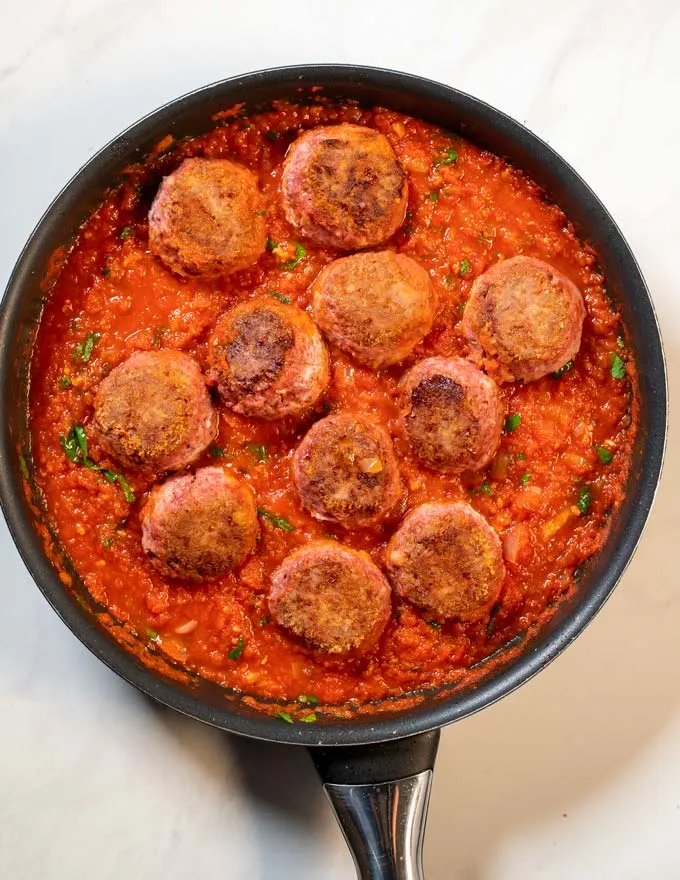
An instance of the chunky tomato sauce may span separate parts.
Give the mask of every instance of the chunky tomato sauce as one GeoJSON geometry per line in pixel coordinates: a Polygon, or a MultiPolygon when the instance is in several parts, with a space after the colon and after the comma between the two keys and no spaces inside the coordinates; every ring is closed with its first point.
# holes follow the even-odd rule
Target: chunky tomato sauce
{"type": "MultiPolygon", "coordinates": [[[[247,119],[225,112],[209,134],[175,143],[168,137],[145,165],[134,166],[82,229],[47,299],[35,349],[30,400],[33,462],[51,524],[91,595],[153,650],[191,672],[247,695],[293,702],[302,694],[318,698],[320,710],[343,715],[365,702],[406,697],[416,689],[469,680],[475,665],[546,618],[577,585],[579,567],[604,544],[610,517],[622,500],[636,426],[635,376],[617,309],[609,299],[595,253],[580,240],[560,209],[526,176],[497,157],[434,126],[387,110],[336,106],[282,107],[247,119]],[[129,504],[120,485],[68,459],[59,441],[77,424],[89,431],[95,389],[105,374],[135,351],[168,348],[184,350],[206,367],[206,340],[222,312],[251,297],[270,294],[308,308],[308,287],[322,267],[340,254],[303,242],[306,252],[295,266],[297,235],[283,218],[278,191],[283,155],[298,132],[313,126],[350,121],[375,127],[388,137],[410,178],[408,220],[388,245],[417,259],[428,270],[441,300],[435,328],[404,364],[378,373],[357,366],[336,349],[332,351],[332,382],[324,402],[306,423],[249,420],[222,408],[219,437],[200,464],[219,461],[250,481],[262,510],[259,548],[240,571],[201,586],[163,579],[146,560],[141,546],[139,512],[151,484],[132,472],[124,473],[137,499],[129,504]],[[379,566],[393,526],[349,531],[313,520],[302,508],[291,481],[291,454],[312,420],[335,411],[374,413],[393,435],[410,507],[431,500],[465,500],[478,509],[501,535],[508,569],[502,593],[488,620],[473,623],[433,620],[400,599],[377,649],[363,660],[327,659],[312,653],[268,619],[267,596],[270,574],[289,552],[310,540],[328,535],[369,553],[379,566]],[[526,254],[553,264],[581,287],[588,309],[581,351],[562,377],[502,386],[509,418],[496,460],[481,474],[457,476],[425,470],[412,457],[398,418],[395,387],[405,368],[426,355],[466,356],[460,321],[473,279],[500,258],[526,254]],[[266,200],[270,247],[255,267],[215,282],[177,278],[149,253],[146,215],[158,184],[185,156],[232,157],[257,172],[266,200]]],[[[102,466],[121,474],[121,467],[103,454],[89,432],[89,455],[102,466]]]]}

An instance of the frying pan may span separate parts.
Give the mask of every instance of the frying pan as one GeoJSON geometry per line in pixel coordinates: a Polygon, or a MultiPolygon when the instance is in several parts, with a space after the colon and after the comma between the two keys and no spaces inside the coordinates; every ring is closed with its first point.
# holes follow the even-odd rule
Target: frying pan
{"type": "Polygon", "coordinates": [[[43,594],[73,633],[105,664],[148,696],[189,716],[235,734],[309,748],[355,860],[359,877],[365,880],[417,880],[422,877],[422,839],[440,727],[494,703],[539,672],[579,635],[608,598],[634,552],[652,504],[663,461],[667,414],[666,372],[659,329],[646,284],[626,241],[603,205],[576,172],[544,142],[511,118],[469,95],[432,81],[393,71],[345,65],[310,65],[260,71],[210,85],[170,103],[135,124],[96,154],[59,194],[40,221],[19,258],[0,308],[0,500],[11,534],[26,565],[43,594]],[[28,364],[47,288],[45,281],[55,249],[70,245],[81,226],[128,164],[142,160],[167,133],[179,138],[209,130],[213,114],[240,102],[248,112],[265,109],[278,99],[312,103],[320,97],[388,107],[436,123],[503,157],[532,176],[575,224],[580,235],[595,247],[613,300],[619,304],[629,332],[640,383],[640,422],[625,502],[615,517],[605,547],[582,568],[579,587],[540,631],[527,634],[519,650],[516,641],[489,660],[486,674],[468,686],[420,692],[415,707],[403,712],[384,704],[379,712],[368,705],[352,720],[292,726],[248,706],[238,694],[204,681],[184,681],[144,664],[138,654],[124,649],[113,628],[98,623],[98,608],[71,567],[49,525],[41,498],[31,478],[32,462],[27,423],[28,364]],[[56,573],[59,563],[74,577],[74,587],[66,589],[56,573]]]}

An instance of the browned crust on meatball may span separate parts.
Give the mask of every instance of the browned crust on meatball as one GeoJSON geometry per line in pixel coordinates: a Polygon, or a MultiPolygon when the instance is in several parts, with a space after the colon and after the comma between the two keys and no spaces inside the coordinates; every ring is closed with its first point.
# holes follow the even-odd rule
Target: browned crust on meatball
{"type": "Polygon", "coordinates": [[[211,579],[242,564],[254,549],[259,532],[254,496],[248,485],[220,467],[208,467],[197,470],[195,474],[176,476],[153,488],[141,515],[143,548],[158,571],[165,576],[195,581],[211,579]]]}
{"type": "Polygon", "coordinates": [[[383,631],[391,612],[391,591],[386,579],[367,554],[353,550],[331,541],[316,541],[292,553],[273,574],[269,602],[271,614],[280,625],[306,641],[311,647],[328,654],[362,654],[374,647],[383,631]]]}
{"type": "Polygon", "coordinates": [[[357,414],[341,414],[326,417],[315,424],[309,431],[296,451],[293,462],[293,477],[303,505],[315,518],[335,522],[347,528],[371,525],[383,521],[395,512],[403,498],[403,486],[391,439],[384,429],[367,417],[357,414]]]}
{"type": "Polygon", "coordinates": [[[271,419],[304,414],[314,406],[325,391],[330,380],[330,370],[328,354],[318,329],[309,316],[297,307],[280,303],[272,298],[259,298],[238,306],[223,316],[218,322],[210,342],[210,376],[217,384],[220,395],[226,404],[242,415],[271,419]]]}
{"type": "Polygon", "coordinates": [[[533,258],[518,256],[495,264],[475,280],[462,322],[463,331],[473,345],[473,355],[490,370],[494,371],[500,381],[533,381],[559,369],[576,355],[579,349],[586,310],[582,294],[573,282],[549,264],[533,258]]]}
{"type": "Polygon", "coordinates": [[[504,406],[497,386],[494,381],[464,359],[430,358],[418,363],[403,376],[400,385],[400,400],[406,435],[416,457],[427,466],[440,471],[454,473],[479,470],[488,464],[500,444],[504,415],[504,406]]]}
{"type": "Polygon", "coordinates": [[[253,265],[264,251],[266,243],[266,224],[265,207],[256,176],[243,166],[226,159],[188,158],[176,170],[162,181],[149,213],[149,243],[151,251],[178,275],[212,278],[233,273],[253,265]]]}
{"type": "Polygon", "coordinates": [[[500,538],[484,518],[469,505],[461,502],[423,504],[410,512],[390,541],[386,553],[388,575],[396,593],[436,616],[471,621],[485,616],[497,600],[505,575],[500,538]]]}
{"type": "Polygon", "coordinates": [[[109,455],[131,468],[150,469],[158,472],[182,469],[197,459],[215,437],[218,429],[218,418],[210,399],[203,376],[196,362],[186,354],[174,351],[136,352],[117,367],[100,383],[95,396],[93,425],[98,442],[109,455]]]}
{"type": "Polygon", "coordinates": [[[319,244],[349,250],[375,246],[384,242],[397,230],[404,220],[408,195],[406,176],[387,138],[373,129],[350,124],[318,127],[304,133],[291,145],[284,164],[281,186],[286,219],[306,237],[319,244]]]}
{"type": "Polygon", "coordinates": [[[412,258],[389,251],[353,254],[332,262],[317,276],[311,288],[313,313],[326,338],[360,362],[377,370],[405,359],[431,330],[436,310],[436,296],[427,272],[412,258]]]}

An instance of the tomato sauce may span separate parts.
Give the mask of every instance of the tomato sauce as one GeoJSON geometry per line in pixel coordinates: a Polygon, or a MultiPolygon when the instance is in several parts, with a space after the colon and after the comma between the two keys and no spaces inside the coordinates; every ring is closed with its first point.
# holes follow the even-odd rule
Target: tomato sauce
{"type": "Polygon", "coordinates": [[[285,104],[259,116],[220,115],[212,132],[176,143],[167,137],[145,164],[130,167],[123,181],[84,226],[47,299],[33,359],[30,407],[33,463],[51,524],[90,594],[154,652],[199,675],[245,695],[293,702],[302,694],[318,698],[320,711],[342,715],[370,701],[402,700],[417,689],[470,680],[475,665],[546,618],[577,586],[579,567],[605,543],[610,518],[622,501],[636,427],[636,381],[619,315],[609,298],[594,250],[580,241],[564,213],[524,174],[497,157],[437,127],[387,110],[329,105],[304,107],[285,104]],[[92,460],[120,474],[122,469],[99,449],[90,430],[95,389],[107,372],[137,350],[180,349],[206,367],[207,339],[220,314],[250,297],[272,294],[308,308],[308,287],[324,265],[341,254],[303,242],[307,254],[291,269],[299,239],[283,217],[278,189],[284,154],[299,130],[341,121],[369,125],[386,134],[409,177],[409,205],[406,223],[387,245],[418,260],[429,273],[441,301],[434,330],[405,363],[377,373],[355,365],[338,350],[332,350],[332,382],[325,400],[305,423],[257,421],[221,408],[219,437],[199,464],[220,462],[249,481],[264,512],[258,549],[239,571],[202,585],[164,580],[147,561],[141,547],[139,513],[151,483],[134,472],[124,473],[137,499],[129,504],[119,484],[69,460],[59,442],[75,424],[84,426],[92,460]],[[502,537],[508,574],[491,618],[475,623],[435,620],[395,597],[393,616],[377,648],[362,660],[327,659],[314,654],[270,621],[266,602],[270,574],[289,552],[312,539],[330,535],[370,554],[379,566],[393,526],[349,531],[313,520],[301,506],[291,480],[291,458],[299,440],[314,419],[336,411],[374,413],[393,436],[411,507],[429,500],[466,500],[484,515],[502,537]],[[588,305],[582,346],[572,368],[559,377],[501,387],[510,417],[498,454],[484,473],[458,476],[425,470],[412,456],[398,418],[395,387],[405,368],[426,355],[465,356],[468,351],[459,326],[473,279],[501,258],[521,254],[550,262],[579,286],[588,305]],[[266,200],[270,247],[254,268],[211,282],[176,277],[149,253],[146,216],[158,184],[184,157],[231,157],[256,171],[266,200]]]}

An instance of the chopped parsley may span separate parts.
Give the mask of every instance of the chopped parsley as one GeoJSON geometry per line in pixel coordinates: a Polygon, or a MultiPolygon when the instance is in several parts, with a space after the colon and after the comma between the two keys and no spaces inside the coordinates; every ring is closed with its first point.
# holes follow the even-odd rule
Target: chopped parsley
{"type": "Polygon", "coordinates": [[[101,543],[103,547],[107,549],[111,547],[115,541],[114,537],[110,536],[106,536],[101,539],[101,543]]]}
{"type": "Polygon", "coordinates": [[[551,374],[554,379],[560,379],[568,372],[573,368],[574,364],[573,360],[570,360],[561,367],[556,371],[551,374]]]}
{"type": "Polygon", "coordinates": [[[59,381],[59,387],[62,389],[66,389],[72,387],[72,381],[70,377],[64,374],[59,381]]]}
{"type": "Polygon", "coordinates": [[[483,494],[489,497],[493,496],[493,490],[491,486],[488,481],[484,481],[479,487],[479,491],[483,494]]]}
{"type": "Polygon", "coordinates": [[[518,461],[522,461],[526,460],[526,454],[523,452],[521,452],[516,455],[518,461]]]}
{"type": "Polygon", "coordinates": [[[255,212],[256,216],[266,216],[266,210],[256,210],[255,212]]]}
{"type": "Polygon", "coordinates": [[[300,695],[297,700],[301,703],[309,704],[313,705],[317,705],[319,701],[317,697],[312,695],[300,695]]]}
{"type": "Polygon", "coordinates": [[[317,715],[313,712],[303,716],[299,716],[299,721],[307,723],[313,723],[317,721],[317,715]]]}
{"type": "Polygon", "coordinates": [[[212,445],[214,446],[210,446],[209,451],[211,458],[221,458],[225,456],[225,451],[223,447],[212,445]]]}
{"type": "Polygon", "coordinates": [[[464,257],[460,262],[459,266],[459,270],[458,274],[461,276],[470,272],[472,268],[470,260],[464,257]]]}
{"type": "Polygon", "coordinates": [[[272,131],[268,131],[266,134],[267,139],[271,141],[271,142],[275,142],[277,141],[279,136],[277,132],[272,131]]]}
{"type": "Polygon", "coordinates": [[[295,247],[295,257],[291,260],[283,264],[282,268],[285,270],[292,270],[306,257],[307,253],[306,249],[300,244],[296,242],[295,247]]]}
{"type": "Polygon", "coordinates": [[[169,329],[162,327],[154,327],[151,343],[154,347],[160,347],[164,337],[169,333],[169,329]]]}
{"type": "Polygon", "coordinates": [[[293,720],[291,716],[288,712],[283,712],[281,711],[276,713],[276,717],[277,717],[289,724],[293,724],[293,720]]]}
{"type": "Polygon", "coordinates": [[[267,237],[266,242],[266,247],[270,252],[274,251],[278,246],[279,248],[279,244],[271,239],[272,238],[267,237]]]}
{"type": "Polygon", "coordinates": [[[270,296],[284,304],[291,304],[291,300],[286,296],[276,291],[269,291],[270,296]]]}
{"type": "Polygon", "coordinates": [[[244,446],[258,462],[267,462],[269,457],[266,445],[260,444],[249,443],[244,446]]]}
{"type": "Polygon", "coordinates": [[[438,202],[440,198],[440,195],[438,191],[431,191],[428,195],[429,199],[434,202],[438,202]]]}
{"type": "Polygon", "coordinates": [[[151,628],[147,628],[146,633],[148,637],[151,641],[158,642],[160,641],[160,636],[158,632],[151,628]]]}
{"type": "Polygon", "coordinates": [[[101,270],[101,274],[104,278],[109,276],[111,272],[110,268],[106,267],[101,270]]]}
{"type": "Polygon", "coordinates": [[[124,240],[133,234],[133,228],[126,225],[119,234],[119,239],[124,240]]]}
{"type": "Polygon", "coordinates": [[[592,494],[588,485],[585,484],[580,487],[578,496],[577,505],[582,515],[588,514],[592,501],[592,494]]]}
{"type": "Polygon", "coordinates": [[[450,275],[445,276],[444,281],[444,283],[448,285],[452,285],[454,282],[454,276],[449,274],[450,275]]]}
{"type": "Polygon", "coordinates": [[[74,425],[67,435],[58,437],[61,447],[68,459],[75,464],[83,466],[99,473],[110,483],[117,483],[120,487],[127,502],[132,504],[135,500],[135,494],[126,479],[123,475],[97,465],[88,455],[87,439],[84,428],[79,425],[74,425]]]}
{"type": "Polygon", "coordinates": [[[236,644],[233,649],[228,652],[229,658],[234,661],[238,660],[242,653],[245,645],[245,641],[243,635],[240,635],[236,644]]]}
{"type": "Polygon", "coordinates": [[[291,532],[295,530],[295,526],[286,519],[263,509],[264,508],[257,508],[257,515],[271,522],[273,526],[287,532],[291,532]]]}
{"type": "Polygon", "coordinates": [[[29,471],[27,463],[25,458],[22,454],[19,457],[19,463],[21,472],[24,479],[29,479],[29,471]]]}
{"type": "Polygon", "coordinates": [[[441,623],[435,620],[428,620],[427,622],[429,626],[436,630],[441,631],[442,627],[441,623]]]}
{"type": "Polygon", "coordinates": [[[73,361],[79,361],[83,363],[89,362],[93,352],[94,347],[101,337],[98,333],[89,332],[84,340],[77,343],[74,349],[72,357],[73,361]]]}
{"type": "Polygon", "coordinates": [[[531,476],[532,476],[530,472],[526,472],[521,475],[520,479],[520,483],[521,485],[525,485],[531,480],[531,476]]]}
{"type": "Polygon", "coordinates": [[[612,378],[619,380],[624,379],[626,375],[626,370],[625,363],[618,354],[614,354],[611,364],[610,371],[612,378]]]}
{"type": "Polygon", "coordinates": [[[521,413],[514,413],[507,416],[504,425],[504,432],[509,433],[513,432],[521,423],[521,413]]]}
{"type": "Polygon", "coordinates": [[[271,619],[267,614],[259,619],[258,624],[261,628],[267,625],[271,622],[271,619]]]}
{"type": "Polygon", "coordinates": [[[613,454],[608,449],[603,446],[595,444],[595,449],[601,462],[606,465],[606,464],[610,464],[613,459],[613,454]]]}

